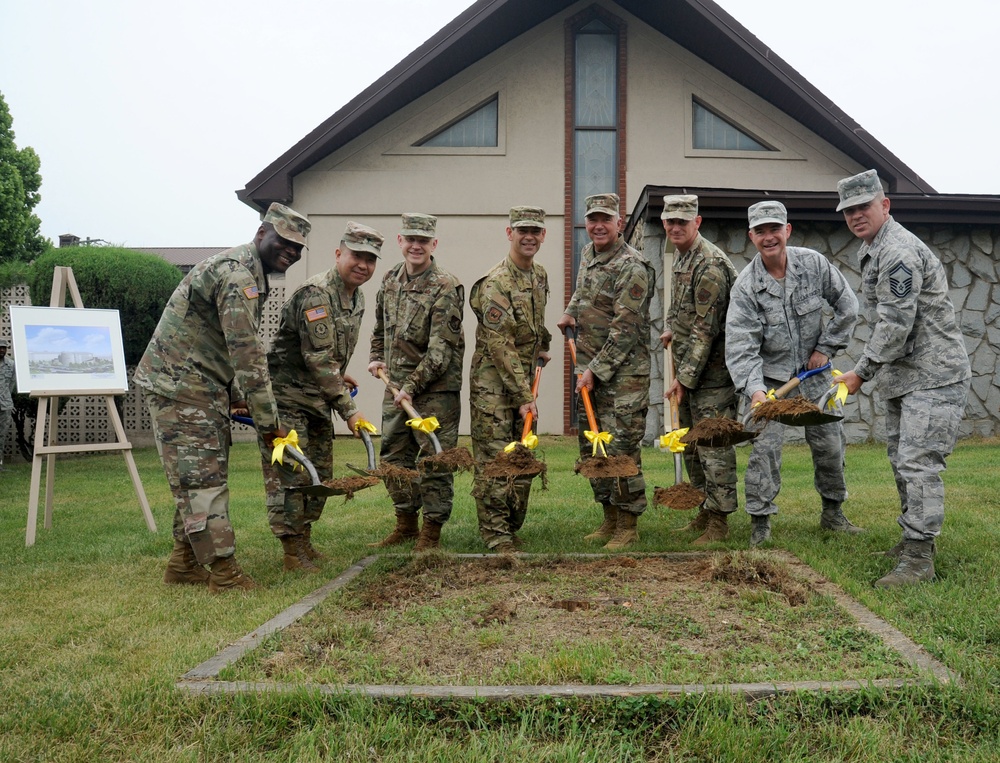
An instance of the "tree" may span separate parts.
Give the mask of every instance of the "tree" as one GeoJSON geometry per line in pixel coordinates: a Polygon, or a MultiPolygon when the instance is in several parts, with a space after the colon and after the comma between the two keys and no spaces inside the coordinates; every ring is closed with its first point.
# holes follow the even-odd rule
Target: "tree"
{"type": "Polygon", "coordinates": [[[40,200],[39,188],[41,184],[40,159],[31,147],[17,149],[12,128],[13,119],[1,92],[0,94],[0,263],[12,261],[29,261],[43,252],[48,243],[40,234],[40,219],[32,212],[40,200]]]}

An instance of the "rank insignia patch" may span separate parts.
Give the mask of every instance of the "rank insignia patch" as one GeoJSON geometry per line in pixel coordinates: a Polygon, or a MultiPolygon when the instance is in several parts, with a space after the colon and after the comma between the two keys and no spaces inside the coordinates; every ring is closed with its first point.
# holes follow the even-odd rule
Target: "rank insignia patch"
{"type": "Polygon", "coordinates": [[[889,281],[890,289],[893,295],[898,298],[903,298],[909,295],[912,290],[912,272],[904,263],[900,262],[889,272],[889,281]]]}

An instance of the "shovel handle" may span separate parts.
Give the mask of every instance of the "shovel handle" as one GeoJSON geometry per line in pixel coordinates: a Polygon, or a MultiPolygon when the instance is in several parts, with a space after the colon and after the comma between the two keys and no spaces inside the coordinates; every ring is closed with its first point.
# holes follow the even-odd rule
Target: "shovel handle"
{"type": "MultiPolygon", "coordinates": [[[[377,371],[378,376],[385,384],[391,393],[395,396],[399,391],[390,381],[384,371],[380,367],[377,371]]],[[[403,400],[401,404],[403,408],[411,418],[422,418],[409,401],[403,400]]]]}
{"type": "MultiPolygon", "coordinates": [[[[666,350],[665,369],[666,384],[668,388],[672,385],[675,377],[674,362],[672,354],[672,341],[668,343],[666,350]]],[[[678,404],[674,395],[668,397],[670,417],[670,431],[680,429],[678,404]]]]}
{"type": "MultiPolygon", "coordinates": [[[[544,362],[541,358],[537,358],[531,391],[533,399],[537,400],[540,383],[541,373],[544,362]]],[[[533,420],[533,415],[530,410],[525,417],[524,428],[523,426],[521,441],[525,441],[531,432],[533,420]]]]}
{"type": "Polygon", "coordinates": [[[831,369],[832,365],[830,362],[818,368],[809,370],[804,370],[791,379],[774,392],[775,399],[780,399],[799,386],[801,381],[831,369]]]}
{"type": "MultiPolygon", "coordinates": [[[[590,430],[594,432],[599,432],[598,427],[592,404],[590,398],[589,389],[586,387],[581,387],[580,393],[583,400],[590,430]]],[[[576,370],[577,360],[575,340],[575,330],[571,327],[567,326],[564,330],[570,351],[572,364],[576,370]]],[[[582,373],[577,373],[578,380],[582,377],[582,373]]]]}

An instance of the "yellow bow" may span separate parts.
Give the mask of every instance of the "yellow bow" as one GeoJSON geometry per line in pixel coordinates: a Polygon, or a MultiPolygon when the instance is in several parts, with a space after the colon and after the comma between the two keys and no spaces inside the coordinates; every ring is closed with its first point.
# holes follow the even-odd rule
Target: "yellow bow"
{"type": "MultiPolygon", "coordinates": [[[[286,437],[278,437],[274,439],[274,447],[271,459],[271,464],[282,462],[286,445],[294,447],[298,450],[298,438],[296,430],[291,430],[286,437]]],[[[303,469],[302,465],[296,461],[292,459],[292,470],[303,469]]]]}
{"type": "Polygon", "coordinates": [[[439,427],[439,423],[435,416],[424,418],[415,418],[406,421],[406,425],[419,431],[421,431],[429,434],[434,431],[439,427]]]}
{"type": "MultiPolygon", "coordinates": [[[[832,410],[836,408],[836,403],[839,402],[841,406],[845,405],[848,395],[848,389],[846,384],[842,382],[837,382],[837,392],[827,401],[827,407],[832,410]]],[[[842,375],[838,370],[834,369],[831,374],[835,377],[842,375]]]]}
{"type": "MultiPolygon", "coordinates": [[[[772,389],[767,392],[766,397],[767,400],[775,400],[775,391],[776,390],[772,389]]],[[[756,407],[756,405],[760,405],[760,403],[756,403],[754,407],[756,407]]]]}
{"type": "Polygon", "coordinates": [[[669,450],[673,453],[680,453],[684,451],[686,447],[686,443],[681,442],[679,439],[688,433],[689,428],[679,428],[659,437],[659,442],[661,450],[669,450]]]}
{"type": "Polygon", "coordinates": [[[529,433],[520,443],[516,442],[512,442],[505,446],[504,451],[509,453],[513,451],[519,443],[520,444],[527,448],[532,450],[536,448],[538,444],[538,437],[533,433],[529,433]]]}
{"type": "Polygon", "coordinates": [[[371,434],[377,434],[377,429],[372,423],[367,421],[362,418],[356,424],[354,428],[355,432],[365,431],[371,434]]]}
{"type": "Polygon", "coordinates": [[[584,433],[586,438],[593,446],[592,455],[596,457],[599,449],[602,456],[607,456],[605,445],[610,443],[614,438],[609,432],[602,432],[596,433],[587,429],[584,433]]]}

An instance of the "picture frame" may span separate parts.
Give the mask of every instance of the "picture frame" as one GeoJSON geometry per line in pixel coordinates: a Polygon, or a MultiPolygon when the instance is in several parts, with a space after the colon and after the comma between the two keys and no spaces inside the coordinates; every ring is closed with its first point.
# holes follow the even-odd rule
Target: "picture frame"
{"type": "Polygon", "coordinates": [[[18,392],[40,395],[95,394],[124,394],[129,391],[119,311],[107,309],[44,307],[10,305],[12,348],[18,392]]]}

